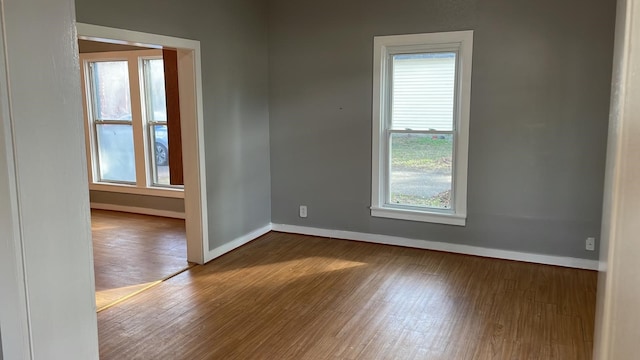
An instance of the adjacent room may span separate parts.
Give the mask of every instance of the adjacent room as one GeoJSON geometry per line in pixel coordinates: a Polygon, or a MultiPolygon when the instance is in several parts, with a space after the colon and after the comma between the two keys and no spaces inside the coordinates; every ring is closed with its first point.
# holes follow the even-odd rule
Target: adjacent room
{"type": "MultiPolygon", "coordinates": [[[[68,168],[89,168],[73,181],[89,183],[89,190],[72,196],[85,204],[75,218],[92,215],[94,258],[72,263],[75,270],[95,265],[95,274],[77,274],[77,295],[103,286],[126,291],[93,306],[84,298],[72,312],[84,329],[86,358],[131,359],[632,359],[613,355],[609,334],[628,337],[612,330],[612,283],[607,272],[615,192],[616,139],[615,120],[622,53],[620,29],[626,2],[604,1],[417,0],[377,1],[351,0],[227,0],[178,2],[74,0],[79,48],[80,74],[66,74],[87,87],[69,90],[86,117],[67,127],[88,126],[69,141],[87,149],[83,165],[68,162],[68,168]],[[184,181],[174,182],[171,146],[162,147],[172,136],[169,103],[176,97],[188,99],[176,110],[185,124],[178,128],[184,181]],[[175,51],[176,92],[153,91],[153,69],[166,50],[175,51]],[[99,93],[110,86],[118,97],[127,92],[133,109],[99,93]],[[167,270],[156,279],[147,280],[142,262],[167,270]],[[102,243],[100,230],[123,225],[131,226],[102,243]],[[135,259],[131,267],[115,261],[126,256],[135,259]],[[148,248],[126,242],[140,236],[148,248]],[[102,112],[100,102],[113,105],[110,112],[102,112]],[[121,280],[132,274],[132,289],[121,280]]],[[[29,341],[37,348],[56,339],[37,330],[29,341]]],[[[92,244],[85,232],[77,237],[77,260],[92,244]]],[[[10,19],[7,33],[21,27],[10,19]]],[[[79,219],[74,227],[88,230],[79,219]]]]}
{"type": "Polygon", "coordinates": [[[103,39],[97,41],[78,39],[86,148],[89,182],[96,296],[96,307],[99,312],[187,269],[190,265],[187,260],[187,246],[185,226],[184,194],[176,55],[175,50],[126,45],[103,39]]]}

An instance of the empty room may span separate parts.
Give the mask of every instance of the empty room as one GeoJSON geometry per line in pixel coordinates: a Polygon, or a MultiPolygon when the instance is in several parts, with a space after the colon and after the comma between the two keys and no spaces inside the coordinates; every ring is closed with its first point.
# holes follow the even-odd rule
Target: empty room
{"type": "MultiPolygon", "coordinates": [[[[640,301],[636,210],[640,197],[636,166],[639,137],[636,103],[640,62],[632,44],[640,38],[637,1],[381,0],[235,0],[191,1],[3,0],[0,72],[0,286],[0,359],[635,359],[640,330],[637,313],[628,309],[640,301]],[[179,97],[180,135],[172,133],[172,118],[144,120],[163,129],[162,139],[178,136],[183,159],[184,188],[160,183],[155,129],[136,141],[151,151],[130,182],[110,179],[87,158],[85,126],[129,126],[130,117],[87,120],[83,97],[98,88],[82,67],[116,59],[103,49],[176,54],[176,95],[166,94],[166,108],[179,97]],[[190,265],[177,270],[107,306],[96,306],[97,270],[91,231],[91,206],[106,209],[185,217],[183,250],[190,265]],[[127,198],[162,193],[180,205],[142,210],[127,198]],[[82,50],[82,43],[101,41],[101,50],[82,50]]],[[[134,58],[127,67],[141,74],[128,91],[150,115],[157,109],[145,108],[145,65],[157,56],[134,58]]],[[[161,234],[150,236],[151,247],[162,247],[163,225],[150,225],[161,234]]],[[[118,214],[113,221],[142,219],[142,215],[118,214]]],[[[114,284],[122,271],[114,261],[114,284]]]]}

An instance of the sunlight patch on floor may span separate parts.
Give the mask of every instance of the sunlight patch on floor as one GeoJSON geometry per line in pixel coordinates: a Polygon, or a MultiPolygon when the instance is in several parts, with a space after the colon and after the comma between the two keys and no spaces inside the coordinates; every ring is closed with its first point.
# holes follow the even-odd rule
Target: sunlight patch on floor
{"type": "MultiPolygon", "coordinates": [[[[273,271],[274,267],[288,270],[286,278],[283,278],[284,281],[291,281],[299,278],[317,274],[354,268],[366,265],[368,263],[345,260],[336,258],[320,257],[307,257],[302,263],[301,259],[296,259],[285,261],[244,267],[238,269],[213,273],[210,277],[216,277],[231,273],[244,274],[248,275],[259,273],[263,273],[266,271],[273,271]]],[[[280,282],[278,278],[262,279],[265,281],[280,282]]]]}

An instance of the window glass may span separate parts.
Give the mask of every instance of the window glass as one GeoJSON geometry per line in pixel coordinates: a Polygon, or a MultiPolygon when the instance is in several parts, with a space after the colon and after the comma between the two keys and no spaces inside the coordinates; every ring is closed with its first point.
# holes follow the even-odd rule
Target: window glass
{"type": "Polygon", "coordinates": [[[454,120],[454,102],[456,67],[456,53],[451,52],[435,53],[397,54],[392,56],[392,110],[391,125],[393,129],[409,130],[427,130],[452,131],[454,120]]]}
{"type": "Polygon", "coordinates": [[[166,124],[167,118],[164,67],[163,59],[160,58],[156,59],[143,59],[144,79],[144,90],[146,102],[147,118],[152,159],[149,160],[152,170],[152,181],[153,185],[170,185],[169,161],[167,128],[166,124]]]}
{"type": "Polygon", "coordinates": [[[96,124],[99,165],[99,176],[102,181],[110,181],[136,183],[136,175],[133,136],[133,126],[124,124],[96,124]]]}
{"type": "Polygon", "coordinates": [[[91,64],[92,68],[92,85],[94,104],[94,115],[97,120],[132,120],[131,102],[129,82],[128,65],[127,61],[106,61],[104,62],[94,62],[91,64]]]}
{"type": "Polygon", "coordinates": [[[453,149],[453,136],[449,134],[427,134],[393,133],[390,140],[391,166],[389,184],[390,204],[445,209],[451,209],[453,149]]]}
{"type": "Polygon", "coordinates": [[[148,118],[152,121],[167,121],[166,108],[164,70],[163,59],[144,59],[145,83],[145,88],[146,90],[148,118]]]}
{"type": "Polygon", "coordinates": [[[161,185],[170,185],[170,181],[168,157],[168,150],[167,125],[151,125],[152,132],[151,139],[153,144],[152,149],[154,158],[153,165],[153,183],[161,185]]]}

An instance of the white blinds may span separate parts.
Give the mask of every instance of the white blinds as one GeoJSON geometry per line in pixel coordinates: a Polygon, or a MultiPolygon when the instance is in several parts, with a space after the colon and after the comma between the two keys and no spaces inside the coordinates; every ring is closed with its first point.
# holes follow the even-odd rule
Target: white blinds
{"type": "Polygon", "coordinates": [[[451,52],[441,53],[402,54],[393,55],[392,95],[392,129],[401,130],[428,130],[453,131],[454,92],[456,64],[456,54],[451,52]]]}

